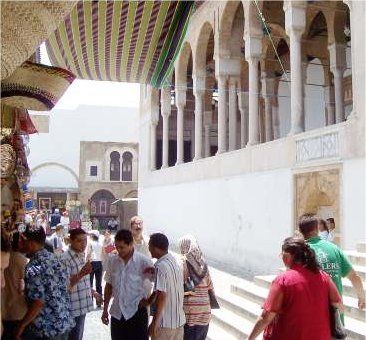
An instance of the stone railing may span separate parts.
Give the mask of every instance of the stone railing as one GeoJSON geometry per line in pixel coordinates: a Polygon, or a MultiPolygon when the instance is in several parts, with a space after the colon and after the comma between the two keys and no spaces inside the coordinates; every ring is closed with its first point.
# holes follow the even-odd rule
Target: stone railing
{"type": "Polygon", "coordinates": [[[335,159],[340,157],[340,137],[339,128],[336,126],[332,126],[331,129],[326,128],[313,131],[295,137],[296,149],[296,156],[295,160],[296,164],[300,164],[308,162],[331,159],[335,159]]]}

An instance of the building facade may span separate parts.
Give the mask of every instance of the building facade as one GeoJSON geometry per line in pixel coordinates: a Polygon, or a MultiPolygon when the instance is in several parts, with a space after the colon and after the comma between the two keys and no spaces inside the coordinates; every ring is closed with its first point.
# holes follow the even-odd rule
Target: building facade
{"type": "Polygon", "coordinates": [[[357,241],[364,238],[365,214],[364,180],[365,76],[365,3],[356,1],[206,1],[194,13],[169,83],[158,90],[149,86],[141,85],[140,114],[139,213],[145,217],[147,228],[162,230],[173,240],[186,233],[194,233],[208,257],[234,269],[242,269],[251,274],[262,272],[274,272],[280,264],[278,257],[281,241],[295,231],[297,218],[304,212],[314,212],[325,218],[333,217],[336,223],[337,241],[344,248],[354,248],[357,241]]]}
{"type": "Polygon", "coordinates": [[[138,180],[138,143],[128,143],[80,141],[79,192],[79,199],[82,205],[86,206],[90,212],[91,221],[97,219],[101,227],[107,227],[108,223],[112,218],[119,219],[121,227],[127,226],[130,218],[137,213],[137,200],[128,200],[133,198],[137,198],[138,180]]]}

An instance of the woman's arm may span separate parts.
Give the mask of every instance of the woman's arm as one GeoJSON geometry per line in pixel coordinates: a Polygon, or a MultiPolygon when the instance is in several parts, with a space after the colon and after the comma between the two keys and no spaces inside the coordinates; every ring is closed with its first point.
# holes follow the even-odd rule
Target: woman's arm
{"type": "Polygon", "coordinates": [[[254,340],[273,320],[276,316],[277,314],[273,312],[268,312],[264,311],[257,321],[252,330],[248,338],[248,340],[254,340]]]}

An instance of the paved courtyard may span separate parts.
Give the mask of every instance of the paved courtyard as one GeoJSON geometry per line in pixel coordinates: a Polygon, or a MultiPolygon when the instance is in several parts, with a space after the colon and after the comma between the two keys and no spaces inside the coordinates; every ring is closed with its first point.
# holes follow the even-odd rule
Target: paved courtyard
{"type": "Polygon", "coordinates": [[[85,322],[84,337],[82,337],[86,340],[105,340],[110,339],[110,335],[109,326],[105,326],[101,321],[102,309],[95,309],[95,310],[87,314],[86,320],[85,322]]]}

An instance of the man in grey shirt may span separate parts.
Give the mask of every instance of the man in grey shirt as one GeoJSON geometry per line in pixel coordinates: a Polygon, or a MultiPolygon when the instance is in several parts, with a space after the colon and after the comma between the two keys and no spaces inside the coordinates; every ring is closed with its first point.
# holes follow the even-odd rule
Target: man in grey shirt
{"type": "Polygon", "coordinates": [[[160,233],[150,235],[149,247],[152,257],[157,259],[155,266],[155,282],[154,286],[155,302],[155,309],[153,319],[149,327],[149,334],[153,340],[183,340],[183,327],[186,321],[183,306],[184,291],[183,288],[183,273],[174,256],[168,252],[169,242],[166,236],[160,233]]]}

